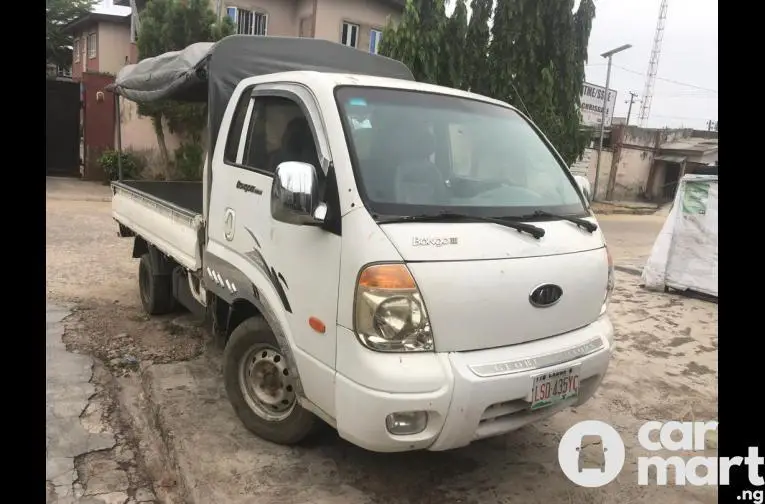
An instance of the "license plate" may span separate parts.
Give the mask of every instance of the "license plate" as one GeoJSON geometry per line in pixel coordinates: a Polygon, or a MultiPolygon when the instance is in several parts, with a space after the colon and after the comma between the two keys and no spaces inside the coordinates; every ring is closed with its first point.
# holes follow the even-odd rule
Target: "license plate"
{"type": "Polygon", "coordinates": [[[533,381],[531,393],[531,410],[535,410],[549,406],[578,395],[579,383],[579,366],[572,366],[574,367],[561,368],[543,373],[533,376],[533,381]]]}

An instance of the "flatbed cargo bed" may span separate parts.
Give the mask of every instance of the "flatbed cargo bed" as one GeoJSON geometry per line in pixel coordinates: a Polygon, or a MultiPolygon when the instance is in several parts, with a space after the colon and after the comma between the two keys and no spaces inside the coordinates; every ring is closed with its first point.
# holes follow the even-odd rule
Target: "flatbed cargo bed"
{"type": "Polygon", "coordinates": [[[120,182],[115,184],[121,184],[161,200],[171,203],[176,206],[195,214],[202,214],[203,210],[203,189],[201,181],[146,181],[142,180],[134,181],[130,180],[120,182]]]}
{"type": "Polygon", "coordinates": [[[122,225],[189,270],[198,271],[202,264],[201,244],[204,239],[203,196],[203,186],[201,182],[161,181],[123,181],[112,183],[113,198],[112,209],[113,218],[122,225]]]}

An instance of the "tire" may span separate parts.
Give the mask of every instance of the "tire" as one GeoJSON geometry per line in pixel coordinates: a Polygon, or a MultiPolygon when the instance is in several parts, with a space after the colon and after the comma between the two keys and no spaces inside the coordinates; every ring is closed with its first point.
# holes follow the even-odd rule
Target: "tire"
{"type": "Polygon", "coordinates": [[[146,253],[141,256],[139,264],[139,290],[143,309],[150,315],[160,315],[173,312],[176,306],[172,288],[172,275],[157,275],[154,270],[150,254],[146,253]]]}
{"type": "Polygon", "coordinates": [[[300,406],[284,354],[266,321],[260,317],[253,317],[244,321],[233,331],[224,351],[223,369],[225,386],[229,400],[239,418],[247,429],[261,438],[281,445],[291,445],[299,443],[312,433],[316,425],[316,417],[310,412],[300,406]],[[260,380],[252,380],[253,375],[259,376],[260,380]]]}

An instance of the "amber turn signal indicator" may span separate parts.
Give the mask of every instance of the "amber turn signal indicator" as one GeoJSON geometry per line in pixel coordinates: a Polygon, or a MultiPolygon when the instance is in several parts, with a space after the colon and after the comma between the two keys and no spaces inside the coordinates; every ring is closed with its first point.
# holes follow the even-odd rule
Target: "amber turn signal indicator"
{"type": "Polygon", "coordinates": [[[360,287],[396,290],[411,290],[416,289],[415,282],[408,269],[402,264],[380,264],[367,267],[361,274],[358,283],[360,287]]]}
{"type": "Polygon", "coordinates": [[[310,317],[308,320],[309,326],[315,331],[323,335],[326,331],[326,327],[324,323],[319,319],[315,317],[310,317]]]}

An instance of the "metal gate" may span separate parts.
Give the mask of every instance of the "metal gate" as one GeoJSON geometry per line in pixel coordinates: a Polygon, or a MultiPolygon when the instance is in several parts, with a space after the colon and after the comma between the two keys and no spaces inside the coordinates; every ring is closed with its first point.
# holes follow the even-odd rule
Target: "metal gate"
{"type": "Polygon", "coordinates": [[[80,98],[80,83],[67,80],[51,79],[46,79],[46,175],[80,176],[80,115],[81,111],[80,98]]]}

